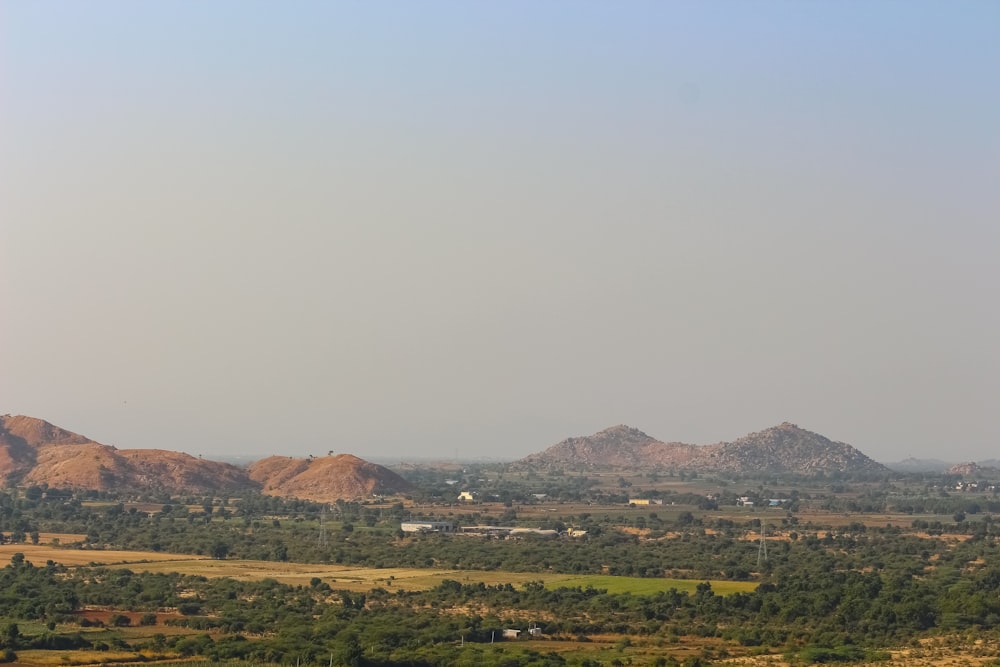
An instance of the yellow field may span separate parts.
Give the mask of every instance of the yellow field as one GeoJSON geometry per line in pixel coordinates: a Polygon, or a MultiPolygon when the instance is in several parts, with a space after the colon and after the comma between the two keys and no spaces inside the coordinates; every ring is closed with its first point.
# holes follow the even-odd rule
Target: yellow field
{"type": "Polygon", "coordinates": [[[15,553],[23,553],[26,559],[35,565],[44,565],[48,559],[67,566],[87,565],[92,562],[100,564],[125,563],[133,563],[145,561],[188,561],[204,558],[199,556],[158,552],[103,550],[87,550],[67,549],[45,545],[17,544],[2,544],[0,548],[0,564],[6,564],[15,553]]]}
{"type": "MultiPolygon", "coordinates": [[[[0,545],[0,563],[8,561],[14,553],[23,553],[26,559],[36,565],[43,565],[49,560],[71,567],[94,563],[110,567],[118,567],[140,572],[178,573],[209,577],[226,577],[248,581],[270,578],[291,585],[308,585],[313,578],[319,578],[333,588],[362,592],[377,588],[415,590],[428,590],[449,579],[463,583],[508,584],[519,586],[530,581],[541,581],[549,588],[563,586],[601,588],[613,593],[629,592],[639,594],[648,594],[675,588],[682,591],[692,591],[701,580],[681,580],[590,575],[583,575],[419,568],[374,568],[229,559],[215,560],[199,556],[158,552],[63,549],[38,545],[0,545]]],[[[751,582],[712,581],[713,589],[720,594],[753,590],[758,584],[751,582]]]]}
{"type": "Polygon", "coordinates": [[[71,544],[77,542],[82,542],[87,536],[83,534],[61,533],[40,532],[39,535],[39,544],[51,544],[53,540],[57,540],[63,545],[71,544]]]}
{"type": "Polygon", "coordinates": [[[17,651],[19,664],[57,667],[83,665],[100,665],[112,663],[130,663],[138,661],[143,658],[142,654],[134,652],[118,651],[86,651],[82,650],[64,651],[29,649],[17,651]]]}
{"type": "MultiPolygon", "coordinates": [[[[860,663],[866,665],[877,665],[881,667],[989,667],[997,664],[997,654],[985,655],[974,649],[944,649],[926,653],[907,651],[892,651],[888,660],[860,663]]],[[[740,657],[718,660],[712,664],[744,667],[795,667],[780,655],[767,655],[769,656],[740,657]]]]}

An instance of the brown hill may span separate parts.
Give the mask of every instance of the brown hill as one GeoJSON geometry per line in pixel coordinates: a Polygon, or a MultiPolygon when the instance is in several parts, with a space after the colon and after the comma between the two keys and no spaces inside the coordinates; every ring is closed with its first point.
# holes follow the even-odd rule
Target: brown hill
{"type": "Polygon", "coordinates": [[[234,465],[195,457],[184,453],[156,449],[152,450],[122,450],[117,453],[128,463],[129,471],[128,481],[130,485],[137,483],[149,487],[158,487],[174,493],[179,490],[203,493],[211,493],[221,490],[253,488],[246,471],[242,468],[234,465]]]}
{"type": "Polygon", "coordinates": [[[628,468],[636,468],[645,465],[677,465],[698,455],[698,447],[681,443],[663,443],[635,428],[624,425],[616,425],[590,436],[569,438],[541,452],[531,455],[521,461],[526,464],[563,467],[590,466],[628,468]]]}
{"type": "Polygon", "coordinates": [[[661,442],[636,429],[625,426],[612,427],[591,436],[567,439],[541,452],[528,456],[517,463],[522,466],[639,468],[649,466],[686,470],[713,470],[738,473],[758,472],[762,471],[791,474],[815,474],[819,472],[881,473],[889,470],[849,445],[834,441],[786,422],[781,425],[750,434],[732,442],[703,446],[661,442]]]}
{"type": "Polygon", "coordinates": [[[114,447],[101,444],[37,418],[6,415],[0,418],[0,484],[45,485],[56,488],[71,488],[106,491],[164,490],[173,493],[210,493],[220,490],[233,490],[254,487],[244,470],[228,464],[201,460],[187,454],[160,450],[119,450],[114,447]]]}
{"type": "Polygon", "coordinates": [[[946,474],[967,477],[994,477],[1000,472],[1000,468],[996,466],[980,464],[975,462],[967,462],[956,464],[950,467],[946,470],[946,474]]]}
{"type": "Polygon", "coordinates": [[[761,471],[810,475],[818,473],[879,473],[888,472],[887,468],[848,444],[833,441],[821,435],[801,428],[794,424],[785,422],[780,425],[750,434],[732,442],[715,445],[710,455],[710,468],[732,472],[761,471]]]}
{"type": "Polygon", "coordinates": [[[0,485],[19,480],[36,465],[38,449],[43,446],[53,444],[69,446],[97,444],[84,436],[61,429],[44,420],[23,416],[2,415],[0,419],[0,485]]]}
{"type": "Polygon", "coordinates": [[[386,468],[346,454],[315,459],[293,459],[285,457],[273,457],[256,462],[248,470],[229,464],[194,457],[185,453],[163,450],[122,450],[99,443],[36,418],[5,415],[0,418],[0,485],[18,484],[106,491],[133,492],[152,489],[173,493],[211,493],[265,488],[265,493],[324,501],[364,497],[376,493],[389,493],[411,489],[407,482],[386,468]]]}
{"type": "Polygon", "coordinates": [[[182,453],[162,450],[119,450],[112,446],[104,445],[36,418],[6,415],[0,418],[0,484],[46,485],[51,487],[130,492],[153,489],[176,493],[211,493],[221,490],[235,490],[255,487],[244,470],[229,464],[203,460],[182,453]]]}
{"type": "Polygon", "coordinates": [[[32,447],[37,447],[44,444],[86,444],[95,442],[86,437],[63,429],[43,420],[21,415],[4,415],[0,420],[4,432],[19,438],[32,447]]]}
{"type": "Polygon", "coordinates": [[[46,485],[56,488],[70,488],[103,491],[121,490],[125,488],[122,483],[127,476],[127,466],[115,450],[108,446],[96,443],[77,445],[42,445],[37,449],[35,465],[23,476],[20,482],[25,485],[46,485]]]}
{"type": "Polygon", "coordinates": [[[390,494],[408,491],[413,487],[398,475],[384,467],[348,454],[305,459],[275,456],[263,459],[252,464],[249,468],[250,479],[260,484],[264,494],[284,497],[289,496],[323,502],[368,497],[374,494],[390,494]]]}
{"type": "Polygon", "coordinates": [[[196,458],[185,453],[163,450],[121,450],[99,443],[36,418],[5,415],[0,418],[0,484],[46,485],[51,487],[133,492],[152,489],[175,493],[211,493],[265,488],[265,493],[324,501],[356,498],[411,489],[407,482],[386,468],[346,454],[315,459],[293,459],[285,457],[273,457],[256,462],[247,470],[230,464],[196,458]]]}
{"type": "Polygon", "coordinates": [[[50,487],[132,492],[142,490],[154,490],[172,493],[192,493],[205,494],[251,488],[255,486],[249,479],[245,470],[229,464],[200,459],[184,453],[161,450],[120,450],[96,443],[75,446],[43,445],[38,449],[36,465],[21,478],[23,485],[46,485],[50,487]]]}

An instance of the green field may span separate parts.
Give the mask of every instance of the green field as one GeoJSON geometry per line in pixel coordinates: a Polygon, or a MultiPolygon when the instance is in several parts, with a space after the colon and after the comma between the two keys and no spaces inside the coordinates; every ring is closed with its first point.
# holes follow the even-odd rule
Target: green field
{"type": "MultiPolygon", "coordinates": [[[[606,589],[610,593],[629,593],[637,595],[649,595],[674,589],[683,592],[694,593],[701,580],[694,580],[647,578],[601,575],[582,575],[580,576],[555,576],[541,577],[549,588],[579,587],[584,588],[606,589]]],[[[739,592],[750,592],[757,588],[757,582],[743,582],[715,580],[709,582],[716,594],[727,595],[739,592]]]]}

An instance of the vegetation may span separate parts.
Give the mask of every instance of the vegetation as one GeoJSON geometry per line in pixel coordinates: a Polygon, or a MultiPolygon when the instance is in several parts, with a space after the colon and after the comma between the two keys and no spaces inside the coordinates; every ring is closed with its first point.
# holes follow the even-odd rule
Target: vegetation
{"type": "Polygon", "coordinates": [[[376,504],[340,503],[331,506],[252,495],[226,498],[123,498],[32,489],[0,494],[0,527],[12,558],[0,571],[0,660],[43,662],[42,655],[59,651],[68,665],[90,662],[172,660],[199,656],[214,661],[361,665],[484,664],[710,664],[735,655],[771,654],[799,664],[872,662],[891,658],[886,649],[915,646],[931,637],[996,637],[1000,631],[1000,529],[991,514],[998,501],[994,493],[963,494],[948,492],[950,480],[921,477],[894,480],[826,479],[785,480],[779,489],[766,480],[652,478],[649,474],[574,482],[559,474],[549,478],[507,471],[502,478],[479,470],[464,475],[462,485],[482,478],[482,496],[502,485],[507,498],[462,508],[438,495],[444,473],[420,471],[417,498],[376,504]],[[251,558],[281,564],[356,564],[387,573],[363,589],[346,590],[320,569],[289,584],[273,578],[235,579],[125,566],[34,564],[17,550],[17,544],[52,543],[55,534],[68,555],[123,549],[194,554],[216,562],[251,558]],[[398,525],[415,514],[469,524],[522,525],[586,531],[583,537],[503,539],[434,534],[404,535],[398,525]],[[430,568],[457,573],[422,587],[407,587],[389,568],[430,568]],[[632,493],[665,501],[644,508],[594,503],[620,486],[623,479],[632,493]],[[736,508],[736,498],[783,499],[784,507],[765,511],[736,508]],[[475,580],[477,570],[522,573],[516,581],[475,580]],[[762,515],[769,524],[766,561],[758,542],[762,515]],[[549,500],[572,488],[591,500],[549,500]],[[522,631],[516,640],[504,639],[505,628],[522,631]]]}

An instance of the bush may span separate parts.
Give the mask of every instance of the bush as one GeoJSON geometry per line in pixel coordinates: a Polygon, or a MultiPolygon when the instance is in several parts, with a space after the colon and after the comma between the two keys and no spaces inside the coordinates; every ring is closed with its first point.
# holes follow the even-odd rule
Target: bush
{"type": "Polygon", "coordinates": [[[196,603],[183,603],[178,606],[178,612],[185,616],[190,616],[197,615],[201,613],[201,605],[196,603]]]}

